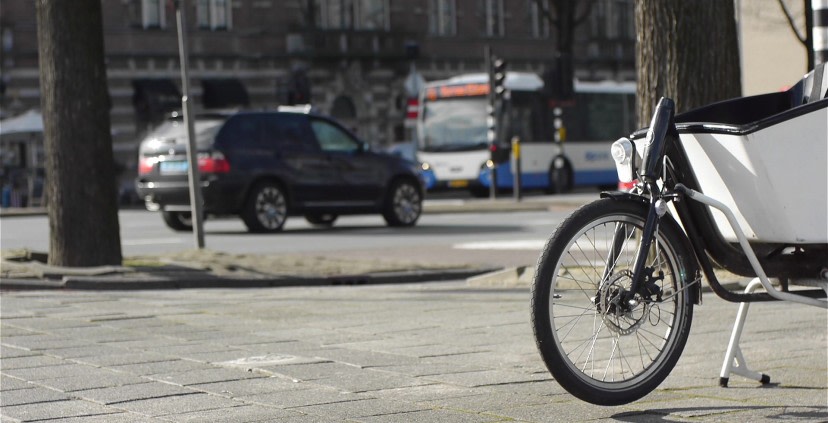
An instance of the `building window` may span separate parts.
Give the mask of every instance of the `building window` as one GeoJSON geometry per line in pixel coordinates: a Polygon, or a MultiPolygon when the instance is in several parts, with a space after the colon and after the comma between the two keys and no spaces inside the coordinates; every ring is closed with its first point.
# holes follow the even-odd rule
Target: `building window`
{"type": "Polygon", "coordinates": [[[550,23],[544,11],[550,11],[549,0],[540,0],[542,8],[538,6],[538,1],[534,0],[527,0],[531,3],[530,11],[531,15],[532,33],[534,38],[549,38],[550,34],[550,23]]]}
{"type": "Polygon", "coordinates": [[[373,30],[389,30],[388,4],[388,0],[359,0],[357,3],[357,18],[358,29],[373,30]]]}
{"type": "Polygon", "coordinates": [[[231,0],[197,0],[196,6],[197,22],[199,28],[215,30],[226,30],[232,27],[231,23],[232,19],[231,0]]]}
{"type": "Polygon", "coordinates": [[[622,39],[634,39],[635,35],[633,5],[630,0],[598,0],[593,6],[591,18],[591,30],[592,38],[613,40],[622,39]]]}
{"type": "Polygon", "coordinates": [[[492,37],[501,37],[505,35],[504,24],[504,15],[503,0],[485,0],[486,6],[486,35],[492,37]]]}
{"type": "Polygon", "coordinates": [[[430,10],[429,29],[431,34],[438,35],[449,36],[456,35],[456,7],[455,0],[430,0],[430,10]]]}
{"type": "Polygon", "coordinates": [[[312,0],[314,7],[314,19],[317,27],[325,29],[352,29],[375,30],[389,30],[389,0],[312,0]]]}
{"type": "Polygon", "coordinates": [[[142,24],[143,28],[165,28],[165,13],[164,2],[161,0],[142,0],[141,4],[142,18],[142,24]]]}

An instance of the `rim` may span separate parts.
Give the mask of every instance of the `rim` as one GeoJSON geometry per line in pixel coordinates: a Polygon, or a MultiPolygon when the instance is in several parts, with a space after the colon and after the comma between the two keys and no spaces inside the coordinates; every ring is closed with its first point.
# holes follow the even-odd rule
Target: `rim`
{"type": "Polygon", "coordinates": [[[416,188],[408,183],[399,185],[395,193],[392,201],[394,213],[403,224],[409,224],[417,220],[421,211],[421,205],[420,196],[416,188]]]}
{"type": "Polygon", "coordinates": [[[193,222],[191,213],[183,212],[178,212],[180,213],[175,213],[175,219],[181,224],[187,226],[192,226],[193,222]]]}
{"type": "Polygon", "coordinates": [[[678,269],[676,255],[661,233],[657,235],[647,259],[647,267],[654,267],[656,276],[663,272],[664,277],[656,283],[661,289],[662,302],[642,300],[630,311],[621,311],[612,301],[629,286],[638,243],[641,238],[643,220],[629,216],[611,216],[595,221],[571,239],[555,268],[549,304],[550,325],[555,342],[570,369],[586,383],[608,389],[628,388],[653,375],[669,356],[667,352],[673,344],[678,331],[673,329],[679,315],[684,313],[683,295],[677,292],[678,281],[674,269],[678,269]],[[624,239],[617,243],[618,259],[608,268],[613,235],[618,227],[624,228],[624,239]]]}
{"type": "Polygon", "coordinates": [[[278,229],[282,225],[286,218],[286,214],[287,210],[285,198],[279,189],[275,187],[269,186],[264,188],[256,195],[255,207],[257,219],[266,229],[278,229]]]}

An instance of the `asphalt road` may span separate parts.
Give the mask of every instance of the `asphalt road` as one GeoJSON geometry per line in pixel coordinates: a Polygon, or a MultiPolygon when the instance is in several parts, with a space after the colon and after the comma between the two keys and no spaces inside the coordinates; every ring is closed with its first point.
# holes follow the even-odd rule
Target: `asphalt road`
{"type": "MultiPolygon", "coordinates": [[[[436,213],[423,214],[416,227],[410,228],[389,228],[380,216],[341,216],[332,228],[313,227],[301,217],[289,218],[282,233],[264,235],[248,233],[241,220],[232,218],[205,221],[205,248],[231,253],[280,254],[334,254],[343,258],[381,258],[424,261],[443,264],[483,264],[497,266],[520,266],[534,264],[545,241],[554,229],[574,208],[574,203],[566,203],[547,211],[492,212],[436,213]]],[[[165,226],[159,214],[138,209],[120,211],[121,240],[124,256],[165,253],[194,249],[195,242],[192,234],[172,231],[165,226]]],[[[4,218],[0,228],[1,249],[27,248],[36,251],[48,251],[48,221],[46,216],[33,216],[4,218]]],[[[464,200],[450,199],[431,200],[433,204],[449,205],[464,200]]],[[[597,198],[597,193],[580,195],[579,202],[585,198],[597,198]]]]}

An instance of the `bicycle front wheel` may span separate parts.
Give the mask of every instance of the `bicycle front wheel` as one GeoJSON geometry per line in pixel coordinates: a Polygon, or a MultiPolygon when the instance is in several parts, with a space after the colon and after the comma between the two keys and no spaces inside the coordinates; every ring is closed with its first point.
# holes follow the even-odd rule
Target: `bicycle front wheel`
{"type": "Polygon", "coordinates": [[[548,369],[558,383],[577,398],[598,405],[617,405],[632,402],[650,393],[664,380],[676,363],[685,345],[691,324],[694,298],[690,284],[698,281],[695,260],[686,238],[668,213],[662,218],[645,262],[645,293],[634,294],[631,301],[622,301],[630,288],[633,268],[647,215],[647,204],[626,200],[603,199],[582,207],[561,224],[550,239],[539,259],[532,292],[532,322],[538,348],[548,369]]]}

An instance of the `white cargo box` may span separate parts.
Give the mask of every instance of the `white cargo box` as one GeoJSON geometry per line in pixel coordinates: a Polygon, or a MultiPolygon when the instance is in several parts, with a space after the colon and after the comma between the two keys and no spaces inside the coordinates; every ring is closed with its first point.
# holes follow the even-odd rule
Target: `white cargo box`
{"type": "MultiPolygon", "coordinates": [[[[801,244],[828,243],[828,108],[823,107],[748,133],[728,134],[723,131],[707,131],[692,133],[680,130],[680,137],[698,182],[701,192],[722,202],[733,211],[748,239],[755,242],[801,244]]],[[[711,209],[719,231],[729,241],[736,242],[735,234],[721,212],[711,209]]]]}

